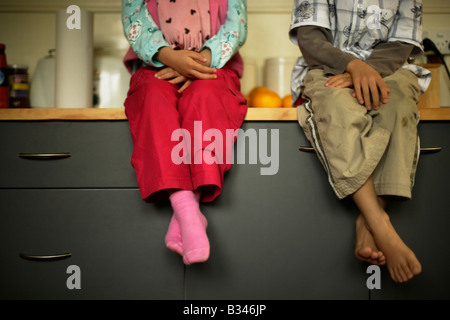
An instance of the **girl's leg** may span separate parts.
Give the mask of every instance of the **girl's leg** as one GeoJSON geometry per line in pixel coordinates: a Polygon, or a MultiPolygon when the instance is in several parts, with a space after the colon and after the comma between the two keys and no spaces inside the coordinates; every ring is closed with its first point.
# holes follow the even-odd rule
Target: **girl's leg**
{"type": "Polygon", "coordinates": [[[168,234],[166,237],[166,243],[168,247],[182,255],[184,263],[187,265],[206,261],[209,257],[209,249],[210,251],[209,241],[206,232],[207,222],[205,217],[200,211],[198,199],[193,191],[182,190],[170,191],[169,199],[174,210],[174,214],[170,225],[168,234]]]}
{"type": "Polygon", "coordinates": [[[191,161],[190,170],[195,193],[177,190],[171,193],[170,199],[175,211],[169,232],[171,236],[168,242],[170,247],[178,253],[182,252],[185,265],[205,261],[209,256],[209,241],[206,233],[207,221],[205,217],[201,212],[199,206],[200,197],[205,201],[211,201],[221,193],[224,172],[232,166],[220,155],[225,155],[224,149],[218,150],[210,150],[211,141],[203,141],[204,133],[209,130],[222,135],[220,147],[226,147],[226,129],[236,130],[241,126],[247,109],[244,98],[239,92],[239,80],[231,70],[218,70],[218,80],[196,80],[183,92],[179,105],[179,110],[182,120],[182,128],[188,131],[191,138],[191,161]],[[205,163],[203,153],[210,157],[216,157],[213,163],[205,163]],[[195,156],[200,156],[200,164],[195,156]],[[181,238],[175,235],[180,234],[181,238]]]}
{"type": "MultiPolygon", "coordinates": [[[[181,232],[180,224],[174,214],[171,219],[169,227],[165,239],[166,246],[171,250],[179,254],[179,255],[183,256],[183,248],[181,232]]],[[[199,192],[194,192],[195,199],[198,204],[200,199],[201,193],[199,192]]],[[[202,214],[201,216],[205,229],[207,226],[207,220],[202,214]]],[[[170,196],[171,195],[178,190],[172,190],[168,192],[170,196]]]]}
{"type": "Polygon", "coordinates": [[[175,130],[180,129],[181,118],[178,109],[178,102],[179,98],[178,87],[169,83],[165,80],[161,80],[154,77],[156,70],[144,67],[138,70],[131,78],[128,96],[125,102],[125,110],[129,124],[134,147],[131,162],[135,171],[142,198],[150,202],[161,200],[168,200],[167,190],[174,189],[193,190],[188,164],[175,164],[172,160],[171,154],[178,141],[172,141],[172,134],[175,130]]]}
{"type": "Polygon", "coordinates": [[[217,74],[217,79],[211,80],[196,80],[184,91],[179,103],[179,111],[182,117],[182,127],[190,132],[192,153],[191,154],[191,173],[194,190],[202,190],[202,201],[207,202],[213,201],[221,192],[223,183],[224,173],[231,168],[231,159],[227,160],[227,156],[232,155],[232,150],[236,137],[229,138],[242,126],[247,110],[246,100],[241,93],[239,80],[235,72],[229,69],[218,69],[217,74]]]}
{"type": "MultiPolygon", "coordinates": [[[[178,88],[164,80],[159,80],[154,77],[156,70],[149,68],[141,68],[132,76],[128,96],[125,102],[125,109],[128,119],[134,145],[132,157],[132,164],[135,170],[142,198],[148,201],[167,200],[169,197],[168,190],[192,190],[189,165],[185,164],[176,165],[171,158],[172,149],[179,143],[171,139],[172,133],[180,127],[181,118],[178,112],[178,103],[179,97],[178,88]]],[[[181,231],[174,215],[169,226],[165,241],[168,248],[183,255],[183,249],[181,241],[181,231]]]]}

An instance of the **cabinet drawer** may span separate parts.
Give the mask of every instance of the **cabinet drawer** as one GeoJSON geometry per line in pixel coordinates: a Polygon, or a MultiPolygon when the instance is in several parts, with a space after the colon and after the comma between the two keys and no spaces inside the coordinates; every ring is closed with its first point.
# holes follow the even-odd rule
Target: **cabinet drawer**
{"type": "Polygon", "coordinates": [[[0,122],[0,188],[68,188],[137,187],[135,174],[130,162],[133,147],[127,121],[121,121],[111,122],[103,121],[69,122],[60,121],[56,122],[0,122]]]}
{"type": "Polygon", "coordinates": [[[0,299],[182,299],[184,290],[184,268],[181,258],[167,249],[164,244],[164,237],[171,217],[170,206],[157,208],[142,201],[138,190],[0,190],[0,202],[2,206],[0,217],[0,299]],[[68,267],[73,265],[79,267],[81,289],[68,289],[66,282],[73,272],[67,272],[68,267]],[[60,260],[28,260],[19,256],[23,253],[35,256],[48,256],[64,253],[70,253],[71,257],[60,260]]]}

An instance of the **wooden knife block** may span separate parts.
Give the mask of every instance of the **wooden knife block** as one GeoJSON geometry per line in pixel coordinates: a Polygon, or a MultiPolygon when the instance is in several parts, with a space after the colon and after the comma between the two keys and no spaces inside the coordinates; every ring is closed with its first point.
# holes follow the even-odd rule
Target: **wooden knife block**
{"type": "Polygon", "coordinates": [[[440,64],[421,64],[421,66],[431,71],[432,77],[430,84],[427,90],[424,94],[420,96],[418,106],[419,109],[424,108],[440,108],[440,64]]]}

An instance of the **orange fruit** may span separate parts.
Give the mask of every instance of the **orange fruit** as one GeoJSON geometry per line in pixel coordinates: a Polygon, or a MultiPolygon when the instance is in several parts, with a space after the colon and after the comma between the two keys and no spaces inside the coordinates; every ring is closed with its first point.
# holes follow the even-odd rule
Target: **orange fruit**
{"type": "Polygon", "coordinates": [[[253,101],[254,97],[268,90],[267,88],[260,86],[253,88],[248,94],[246,97],[248,102],[248,105],[251,107],[253,107],[253,101]]]}
{"type": "Polygon", "coordinates": [[[292,106],[292,96],[293,95],[289,94],[284,97],[283,96],[282,102],[283,108],[291,108],[292,106]]]}
{"type": "Polygon", "coordinates": [[[249,94],[249,98],[248,102],[250,107],[261,108],[278,108],[282,107],[282,100],[278,94],[264,87],[254,87],[249,94]]]}

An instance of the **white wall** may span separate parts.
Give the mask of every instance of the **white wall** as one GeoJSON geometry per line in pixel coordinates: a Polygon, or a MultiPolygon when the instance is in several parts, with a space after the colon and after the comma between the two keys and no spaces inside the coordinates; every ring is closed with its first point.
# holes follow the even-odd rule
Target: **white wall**
{"type": "MultiPolygon", "coordinates": [[[[111,54],[122,55],[126,50],[127,44],[122,32],[120,17],[121,0],[0,0],[0,42],[7,44],[7,53],[8,63],[28,64],[30,75],[32,75],[38,60],[46,55],[49,49],[55,48],[55,11],[75,3],[81,7],[95,12],[94,40],[96,49],[110,48],[111,54]]],[[[288,31],[291,18],[291,11],[294,0],[248,0],[248,24],[249,32],[247,42],[240,52],[245,59],[255,64],[257,85],[263,85],[263,71],[264,61],[269,58],[284,56],[288,57],[297,56],[301,53],[288,39],[288,31]]],[[[450,29],[450,0],[423,0],[424,9],[423,22],[425,29],[450,29]]]]}

